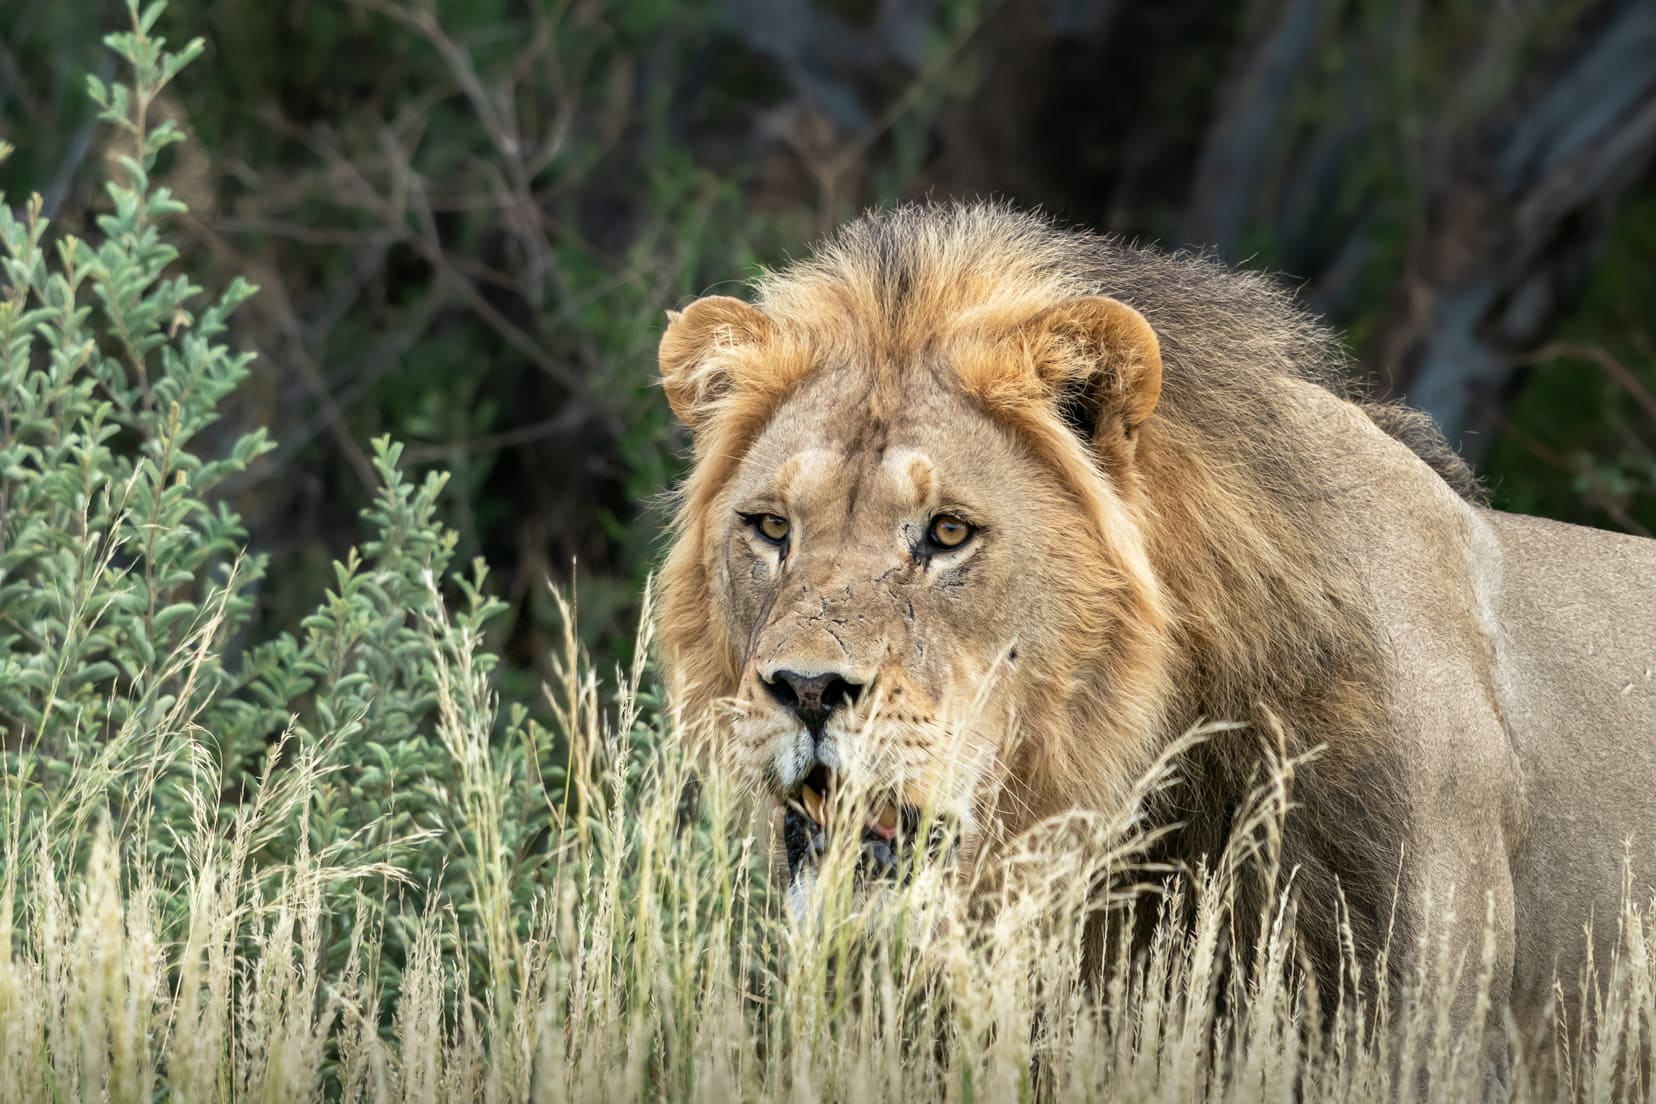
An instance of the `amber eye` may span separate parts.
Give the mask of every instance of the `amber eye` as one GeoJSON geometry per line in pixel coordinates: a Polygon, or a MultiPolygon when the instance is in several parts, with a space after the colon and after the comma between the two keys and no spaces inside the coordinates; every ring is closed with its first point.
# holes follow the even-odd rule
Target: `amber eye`
{"type": "Polygon", "coordinates": [[[761,514],[751,519],[752,523],[761,536],[774,543],[780,544],[789,535],[790,525],[786,518],[772,514],[761,514]]]}
{"type": "Polygon", "coordinates": [[[956,515],[942,514],[932,520],[928,535],[932,545],[942,549],[954,549],[965,543],[974,531],[972,525],[956,515]]]}

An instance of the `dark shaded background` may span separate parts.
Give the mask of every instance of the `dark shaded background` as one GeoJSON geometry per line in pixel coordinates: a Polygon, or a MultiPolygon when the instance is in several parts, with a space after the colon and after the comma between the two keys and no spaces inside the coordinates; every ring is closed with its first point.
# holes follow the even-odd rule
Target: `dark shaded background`
{"type": "MultiPolygon", "coordinates": [[[[1347,333],[1360,372],[1432,412],[1509,508],[1648,534],[1656,525],[1656,9],[1652,0],[1252,0],[610,0],[175,0],[161,25],[173,43],[201,34],[210,48],[157,105],[189,130],[162,174],[194,211],[178,232],[196,278],[213,288],[240,271],[265,289],[240,319],[237,340],[262,354],[225,430],[265,423],[283,445],[234,494],[257,547],[274,555],[261,600],[268,618],[288,621],[330,581],[325,566],[353,542],[371,483],[364,442],[387,431],[409,443],[409,457],[453,471],[449,503],[465,551],[486,556],[514,613],[499,642],[531,678],[555,628],[544,582],[577,576],[584,631],[610,655],[622,655],[663,522],[652,502],[678,472],[683,444],[653,383],[662,307],[739,282],[866,206],[905,198],[996,195],[1132,239],[1203,246],[1238,264],[1273,269],[1347,333]]],[[[20,147],[0,173],[10,203],[34,189],[65,227],[86,226],[105,201],[92,185],[109,137],[91,121],[84,76],[114,68],[98,38],[126,17],[103,0],[5,0],[0,5],[0,135],[20,147]]]]}

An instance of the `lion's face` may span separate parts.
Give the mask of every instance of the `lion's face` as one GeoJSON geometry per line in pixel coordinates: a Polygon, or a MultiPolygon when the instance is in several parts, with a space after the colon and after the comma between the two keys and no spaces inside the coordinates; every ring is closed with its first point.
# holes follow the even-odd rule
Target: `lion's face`
{"type": "MultiPolygon", "coordinates": [[[[669,662],[694,672],[717,723],[724,761],[781,808],[789,869],[797,879],[831,837],[859,839],[865,873],[887,873],[932,816],[955,829],[970,852],[990,824],[1048,813],[1043,776],[1075,772],[1049,760],[1077,699],[1095,704],[1100,674],[1143,629],[1142,576],[1131,518],[1092,448],[1058,413],[1062,395],[1035,375],[1026,404],[1037,417],[999,416],[971,386],[972,373],[1036,373],[1043,362],[1023,330],[991,340],[931,341],[929,354],[894,367],[844,341],[827,348],[780,338],[764,315],[732,300],[702,300],[675,322],[663,344],[663,366],[674,407],[697,432],[703,459],[687,493],[688,526],[665,570],[671,608],[663,621],[669,662]],[[689,333],[698,307],[711,334],[689,333]],[[763,385],[802,363],[783,387],[763,385]],[[746,439],[735,429],[745,415],[753,427],[746,439]]],[[[1089,299],[1077,312],[1119,322],[1118,304],[1089,299]]]]}
{"type": "Polygon", "coordinates": [[[729,759],[742,773],[814,825],[794,835],[814,836],[840,785],[859,789],[871,859],[887,858],[879,844],[915,827],[922,809],[944,815],[972,831],[976,801],[998,777],[1025,670],[1042,670],[1043,625],[1058,623],[1058,609],[1076,601],[1076,579],[1053,569],[1087,554],[1084,526],[1038,522],[1067,514],[1062,486],[1005,430],[934,380],[915,378],[904,388],[890,422],[860,417],[855,373],[814,379],[783,405],[736,470],[718,516],[717,600],[731,639],[741,643],[740,679],[729,708],[729,759]],[[852,414],[826,420],[818,413],[827,406],[852,414]]]}

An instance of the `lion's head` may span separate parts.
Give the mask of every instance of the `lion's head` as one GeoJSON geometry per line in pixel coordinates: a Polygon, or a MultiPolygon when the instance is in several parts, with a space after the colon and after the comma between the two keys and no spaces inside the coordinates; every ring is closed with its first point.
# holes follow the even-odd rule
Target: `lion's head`
{"type": "MultiPolygon", "coordinates": [[[[672,314],[659,354],[667,397],[694,439],[696,465],[683,488],[676,540],[664,568],[659,627],[675,696],[690,721],[709,724],[728,763],[787,811],[784,837],[795,872],[820,840],[824,790],[853,783],[868,795],[854,824],[872,861],[884,862],[926,809],[958,820],[967,848],[1067,807],[1112,808],[1169,738],[1200,717],[1251,719],[1262,706],[1313,741],[1361,732],[1375,713],[1375,634],[1360,587],[1319,555],[1321,515],[1306,505],[1326,490],[1300,444],[1294,389],[1325,385],[1339,357],[1327,338],[1266,283],[1201,261],[1129,249],[997,206],[905,208],[856,221],[805,261],[759,279],[754,303],[711,296],[672,314]]],[[[1225,746],[1197,773],[1215,802],[1246,783],[1254,760],[1225,746]]],[[[1363,773],[1334,759],[1326,789],[1363,773]]]]}

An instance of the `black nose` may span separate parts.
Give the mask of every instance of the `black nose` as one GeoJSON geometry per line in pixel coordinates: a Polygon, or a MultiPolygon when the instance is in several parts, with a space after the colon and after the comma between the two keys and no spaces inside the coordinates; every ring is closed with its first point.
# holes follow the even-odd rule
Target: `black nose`
{"type": "Polygon", "coordinates": [[[862,687],[840,675],[833,673],[809,676],[782,669],[766,680],[766,685],[773,696],[796,715],[806,726],[813,738],[819,737],[829,717],[835,709],[855,701],[862,687]]]}

